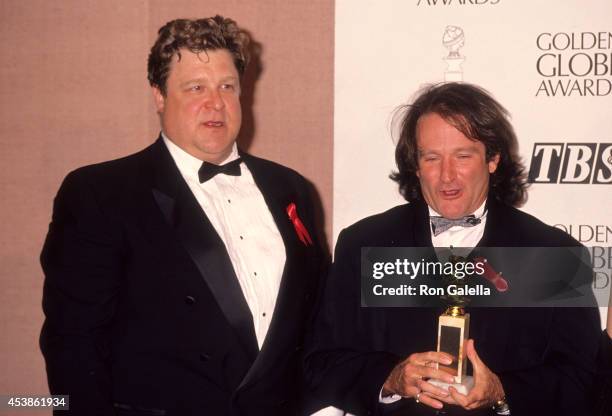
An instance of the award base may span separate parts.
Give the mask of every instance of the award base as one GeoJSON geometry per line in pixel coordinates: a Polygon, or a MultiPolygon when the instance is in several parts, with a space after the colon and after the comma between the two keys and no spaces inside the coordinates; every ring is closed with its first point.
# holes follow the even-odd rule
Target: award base
{"type": "Polygon", "coordinates": [[[444,59],[447,64],[447,69],[445,72],[445,82],[459,82],[463,81],[463,73],[462,64],[466,58],[459,56],[449,56],[444,58],[444,59]]]}
{"type": "Polygon", "coordinates": [[[458,392],[462,394],[467,395],[474,385],[474,381],[472,376],[464,376],[462,383],[448,383],[438,380],[431,379],[427,381],[433,385],[448,391],[449,387],[454,387],[458,392]]]}

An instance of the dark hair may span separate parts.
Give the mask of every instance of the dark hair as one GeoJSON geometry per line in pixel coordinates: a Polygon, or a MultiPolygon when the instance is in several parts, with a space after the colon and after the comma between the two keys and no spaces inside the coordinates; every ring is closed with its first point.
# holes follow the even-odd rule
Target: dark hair
{"type": "Polygon", "coordinates": [[[184,48],[194,53],[204,52],[210,50],[227,49],[231,54],[238,73],[242,76],[248,63],[249,58],[247,48],[250,40],[248,34],[237,26],[236,21],[217,15],[216,16],[197,20],[177,19],[169,22],[159,29],[157,39],[150,52],[148,59],[148,79],[150,84],[160,89],[161,93],[166,95],[166,83],[173,57],[176,53],[180,61],[180,49],[184,48]]]}
{"type": "Polygon", "coordinates": [[[496,171],[491,175],[489,185],[489,195],[506,204],[513,206],[521,206],[527,199],[527,186],[525,170],[518,153],[518,141],[513,128],[509,122],[509,113],[484,89],[471,84],[454,82],[427,86],[419,92],[413,104],[400,108],[394,119],[401,115],[399,139],[396,148],[395,157],[398,170],[389,176],[399,184],[400,192],[408,202],[423,199],[417,174],[418,168],[418,155],[416,131],[419,119],[426,114],[435,113],[451,124],[469,138],[483,143],[486,150],[486,158],[488,162],[498,154],[500,158],[496,171]]]}

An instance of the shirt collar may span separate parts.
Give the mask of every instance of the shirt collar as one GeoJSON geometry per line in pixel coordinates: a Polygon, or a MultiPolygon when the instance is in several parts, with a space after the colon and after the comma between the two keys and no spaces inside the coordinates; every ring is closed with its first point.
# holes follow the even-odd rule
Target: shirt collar
{"type": "MultiPolygon", "coordinates": [[[[486,200],[472,213],[476,218],[486,218],[486,214],[485,210],[486,200]]],[[[435,216],[441,216],[440,214],[436,212],[433,208],[428,205],[429,215],[430,217],[435,216]]],[[[471,214],[466,214],[469,215],[471,214]]]]}
{"type": "MultiPolygon", "coordinates": [[[[161,135],[164,142],[182,175],[191,178],[198,178],[198,171],[202,165],[203,161],[190,154],[177,145],[162,132],[161,135]]],[[[232,150],[227,158],[223,160],[220,164],[224,164],[230,162],[239,158],[239,154],[235,141],[232,146],[232,150]]]]}

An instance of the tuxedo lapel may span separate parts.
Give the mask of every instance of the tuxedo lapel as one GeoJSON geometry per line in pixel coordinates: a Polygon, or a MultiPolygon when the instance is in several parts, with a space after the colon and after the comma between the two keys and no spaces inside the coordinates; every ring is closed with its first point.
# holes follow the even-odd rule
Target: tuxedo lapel
{"type": "MultiPolygon", "coordinates": [[[[496,371],[506,357],[510,356],[515,352],[507,350],[514,345],[509,341],[510,334],[508,330],[511,320],[512,308],[499,307],[497,308],[478,308],[472,312],[473,317],[472,322],[473,329],[472,334],[476,341],[477,349],[489,367],[496,371]]],[[[489,194],[486,204],[487,217],[483,236],[477,246],[481,248],[496,247],[512,247],[519,245],[519,240],[516,234],[516,225],[512,216],[495,198],[492,194],[489,194]]],[[[505,259],[491,259],[494,269],[503,272],[505,259]]]]}
{"type": "Polygon", "coordinates": [[[414,247],[432,247],[433,245],[431,235],[431,229],[429,217],[428,205],[421,200],[410,203],[414,205],[413,233],[414,247]]]}
{"type": "MultiPolygon", "coordinates": [[[[243,380],[239,388],[253,383],[262,375],[265,367],[273,365],[276,361],[273,357],[278,352],[274,345],[287,345],[282,339],[291,335],[286,326],[293,323],[286,318],[297,315],[291,312],[292,308],[299,309],[299,303],[303,296],[305,281],[300,278],[303,265],[302,259],[306,258],[307,248],[299,239],[287,212],[288,205],[292,203],[298,203],[294,187],[287,180],[287,175],[275,175],[268,165],[269,162],[258,159],[245,153],[241,153],[242,157],[252,174],[256,184],[261,192],[282,238],[285,247],[286,259],[272,320],[260,353],[250,370],[243,380]]],[[[298,206],[298,216],[301,208],[298,206]]]]}
{"type": "Polygon", "coordinates": [[[251,312],[243,294],[228,254],[224,244],[184,180],[162,140],[158,139],[152,148],[152,164],[154,171],[152,189],[153,196],[168,223],[175,231],[178,238],[190,256],[215,298],[220,308],[237,335],[249,358],[254,361],[257,355],[258,349],[251,312]]]}
{"type": "Polygon", "coordinates": [[[480,247],[507,247],[520,246],[521,237],[517,234],[517,228],[515,223],[515,219],[511,211],[505,208],[502,204],[495,200],[494,196],[490,194],[486,204],[487,216],[485,228],[482,238],[478,245],[480,247]]]}

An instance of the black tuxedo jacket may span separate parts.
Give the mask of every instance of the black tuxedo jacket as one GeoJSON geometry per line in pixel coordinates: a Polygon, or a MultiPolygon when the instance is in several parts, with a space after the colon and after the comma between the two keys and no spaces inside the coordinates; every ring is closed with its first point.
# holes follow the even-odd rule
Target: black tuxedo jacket
{"type": "Polygon", "coordinates": [[[286,212],[286,206],[295,202],[299,216],[314,239],[313,204],[306,180],[290,169],[246,154],[242,156],[263,195],[282,237],[286,250],[286,261],[271,326],[260,352],[258,347],[251,314],[238,282],[225,246],[181,176],[163,141],[159,138],[153,145],[130,157],[78,169],[67,176],[55,200],[53,217],[41,257],[45,277],[43,306],[46,317],[41,336],[41,346],[46,362],[50,391],[55,394],[69,394],[72,415],[257,415],[294,414],[301,405],[303,386],[301,366],[304,334],[311,316],[313,294],[317,291],[322,258],[318,243],[307,245],[301,242],[286,212]]]}
{"type": "Polygon", "coordinates": [[[608,416],[612,415],[612,340],[606,331],[603,331],[600,342],[600,347],[598,361],[598,380],[596,400],[597,416],[608,416]]]}
{"type": "MultiPolygon", "coordinates": [[[[428,209],[425,203],[412,203],[394,208],[381,214],[364,219],[342,231],[337,242],[334,262],[319,312],[314,337],[309,343],[306,367],[310,385],[331,403],[359,415],[374,413],[412,415],[434,415],[435,411],[409,398],[387,406],[378,403],[380,389],[394,366],[412,353],[436,350],[437,318],[444,310],[432,308],[360,308],[361,247],[432,247],[428,209]]],[[[476,350],[483,361],[501,379],[513,416],[558,415],[587,414],[589,392],[592,387],[600,326],[598,310],[590,308],[471,308],[470,337],[475,339],[476,350]]],[[[516,209],[501,204],[489,198],[487,220],[480,247],[551,247],[580,245],[569,236],[516,209]]],[[[444,414],[464,414],[463,408],[445,405],[444,414]]],[[[489,408],[464,413],[466,414],[494,414],[489,408]]]]}

